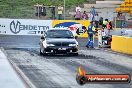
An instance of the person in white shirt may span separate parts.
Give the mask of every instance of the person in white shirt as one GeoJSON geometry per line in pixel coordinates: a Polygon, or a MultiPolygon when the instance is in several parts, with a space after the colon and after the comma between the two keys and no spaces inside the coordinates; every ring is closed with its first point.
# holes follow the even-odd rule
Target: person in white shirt
{"type": "Polygon", "coordinates": [[[92,21],[93,16],[90,12],[88,15],[90,21],[92,21]]]}
{"type": "Polygon", "coordinates": [[[105,37],[106,35],[106,33],[103,27],[102,32],[102,37],[105,37]]]}
{"type": "Polygon", "coordinates": [[[79,7],[80,6],[76,7],[76,12],[79,11],[81,12],[81,8],[79,7]]]}

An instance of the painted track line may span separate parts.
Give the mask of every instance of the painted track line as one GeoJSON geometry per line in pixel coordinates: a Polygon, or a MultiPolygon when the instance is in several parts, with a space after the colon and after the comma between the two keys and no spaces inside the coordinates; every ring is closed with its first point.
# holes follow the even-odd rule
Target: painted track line
{"type": "Polygon", "coordinates": [[[30,80],[19,68],[13,61],[9,60],[9,62],[10,62],[12,66],[21,78],[27,86],[27,88],[36,88],[36,87],[30,80]]]}
{"type": "MultiPolygon", "coordinates": [[[[8,58],[7,59],[13,68],[17,73],[17,74],[20,78],[25,84],[27,87],[28,88],[36,88],[36,87],[30,80],[21,70],[20,68],[19,70],[19,68],[13,61],[8,58]]],[[[7,58],[7,54],[5,50],[4,52],[4,48],[0,48],[4,53],[7,58]]]]}

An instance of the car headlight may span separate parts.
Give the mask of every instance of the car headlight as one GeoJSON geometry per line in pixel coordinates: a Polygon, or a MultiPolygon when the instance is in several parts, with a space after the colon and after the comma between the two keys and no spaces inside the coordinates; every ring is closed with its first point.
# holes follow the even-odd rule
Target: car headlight
{"type": "Polygon", "coordinates": [[[47,44],[47,46],[56,46],[53,44],[47,44]]]}
{"type": "Polygon", "coordinates": [[[77,46],[77,44],[69,44],[69,46],[77,46]]]}

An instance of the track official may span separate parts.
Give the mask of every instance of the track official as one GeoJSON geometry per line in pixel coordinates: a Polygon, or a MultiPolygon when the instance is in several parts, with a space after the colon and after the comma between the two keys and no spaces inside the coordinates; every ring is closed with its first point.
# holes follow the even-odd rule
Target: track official
{"type": "Polygon", "coordinates": [[[87,34],[88,32],[88,41],[86,45],[87,48],[94,48],[94,44],[93,46],[94,42],[94,39],[93,38],[95,30],[94,23],[95,22],[91,21],[89,26],[88,27],[87,34]]]}

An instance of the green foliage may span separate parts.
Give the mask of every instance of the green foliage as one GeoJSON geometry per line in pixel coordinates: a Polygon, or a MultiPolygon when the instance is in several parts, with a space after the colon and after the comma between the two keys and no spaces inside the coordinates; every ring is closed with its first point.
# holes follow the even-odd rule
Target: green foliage
{"type": "MultiPolygon", "coordinates": [[[[34,5],[37,3],[46,5],[51,6],[51,5],[55,6],[62,5],[63,7],[64,3],[64,0],[0,0],[0,17],[15,18],[33,18],[34,14],[34,5]]],[[[66,2],[66,9],[70,9],[70,7],[79,5],[85,2],[88,2],[88,0],[65,0],[66,2]]]]}

